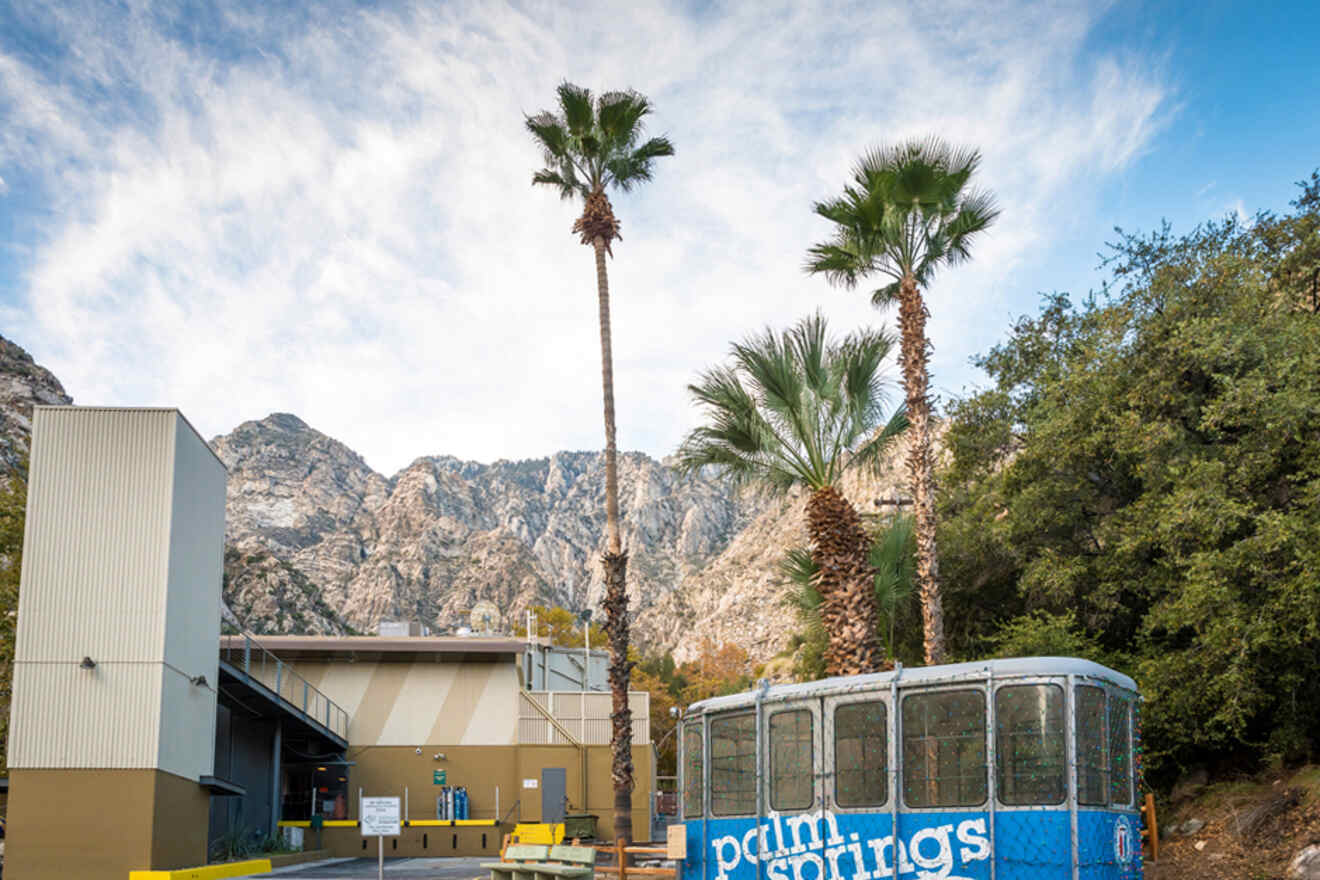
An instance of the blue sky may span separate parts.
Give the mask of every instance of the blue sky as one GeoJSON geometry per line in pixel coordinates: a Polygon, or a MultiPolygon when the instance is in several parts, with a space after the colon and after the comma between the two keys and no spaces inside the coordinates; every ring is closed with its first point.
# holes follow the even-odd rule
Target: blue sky
{"type": "Polygon", "coordinates": [[[1097,254],[1116,226],[1148,231],[1166,217],[1180,230],[1225,213],[1285,210],[1299,180],[1320,164],[1316,85],[1320,80],[1320,3],[880,3],[638,4],[624,21],[614,5],[473,2],[268,4],[10,3],[0,1],[0,330],[56,372],[79,404],[179,405],[208,436],[273,411],[289,411],[348,443],[387,474],[422,454],[447,453],[485,461],[601,445],[592,255],[569,234],[574,209],[527,184],[539,157],[521,128],[521,114],[549,106],[558,80],[643,90],[657,105],[651,126],[678,146],[645,190],[615,199],[624,234],[612,266],[621,447],[667,455],[695,419],[683,386],[747,332],[821,308],[838,330],[893,319],[799,271],[806,247],[829,233],[808,206],[840,189],[857,154],[874,143],[931,132],[983,149],[982,185],[995,191],[1005,212],[968,265],[942,275],[929,289],[935,389],[947,398],[983,380],[970,363],[1046,290],[1082,292],[1100,283],[1097,254]]]}

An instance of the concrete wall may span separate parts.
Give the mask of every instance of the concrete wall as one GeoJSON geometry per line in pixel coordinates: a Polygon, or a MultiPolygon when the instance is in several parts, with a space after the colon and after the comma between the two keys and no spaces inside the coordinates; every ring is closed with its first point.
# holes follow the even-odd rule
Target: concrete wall
{"type": "MultiPolygon", "coordinates": [[[[499,827],[407,827],[397,842],[386,840],[386,855],[409,856],[474,855],[497,852],[501,838],[518,821],[537,822],[542,819],[540,788],[522,788],[524,779],[540,780],[543,767],[564,767],[571,812],[589,812],[599,816],[598,835],[606,840],[613,838],[613,792],[610,774],[610,747],[587,746],[588,791],[585,800],[582,793],[581,750],[572,746],[449,746],[425,743],[422,755],[416,755],[415,748],[397,747],[350,749],[349,758],[357,763],[351,770],[349,818],[358,819],[357,791],[360,786],[366,796],[398,796],[402,801],[407,787],[409,819],[434,819],[437,786],[432,783],[434,769],[445,769],[447,785],[468,787],[472,819],[496,819],[495,788],[499,788],[499,818],[508,817],[508,823],[499,827]],[[445,759],[437,762],[433,755],[443,751],[445,759]]],[[[639,839],[648,835],[650,786],[652,771],[650,747],[634,747],[633,754],[637,784],[632,800],[634,833],[639,839]]],[[[363,838],[357,828],[324,828],[322,842],[338,856],[363,856],[363,838]]],[[[375,854],[375,839],[368,842],[367,854],[375,854]]]]}
{"type": "Polygon", "coordinates": [[[205,864],[208,795],[196,782],[157,770],[109,770],[95,771],[56,769],[24,770],[11,770],[11,802],[6,832],[5,876],[23,880],[124,880],[129,871],[152,866],[178,867],[205,864]]]}
{"type": "Polygon", "coordinates": [[[443,743],[447,745],[511,745],[516,742],[519,692],[516,664],[513,655],[492,655],[468,662],[439,662],[432,656],[410,661],[291,661],[290,667],[350,715],[348,740],[354,748],[369,746],[416,746],[426,743],[443,743]]]}

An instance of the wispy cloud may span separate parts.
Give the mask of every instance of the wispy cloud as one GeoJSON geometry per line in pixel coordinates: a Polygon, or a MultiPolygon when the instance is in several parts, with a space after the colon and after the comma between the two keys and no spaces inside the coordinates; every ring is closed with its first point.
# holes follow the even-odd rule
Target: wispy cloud
{"type": "Polygon", "coordinates": [[[621,445],[665,455],[692,421],[683,386],[745,332],[822,306],[839,328],[880,320],[861,295],[836,291],[800,272],[806,246],[829,233],[808,206],[839,189],[860,150],[878,141],[934,131],[984,149],[983,184],[997,192],[1005,212],[970,266],[948,273],[930,291],[937,383],[957,386],[968,355],[996,338],[1005,299],[1039,283],[1021,276],[1084,197],[1139,156],[1161,124],[1168,88],[1137,58],[1089,54],[1084,48],[1095,14],[1078,4],[962,8],[787,3],[716,9],[667,4],[634,7],[626,23],[602,6],[472,3],[385,6],[235,7],[199,22],[174,8],[118,13],[97,4],[9,9],[26,43],[0,35],[0,171],[43,192],[43,205],[0,203],[29,220],[34,244],[4,325],[62,377],[80,403],[177,403],[209,433],[274,410],[291,410],[362,451],[376,468],[393,469],[426,452],[488,459],[600,446],[598,349],[591,256],[569,233],[574,208],[528,186],[538,156],[521,128],[522,115],[549,105],[561,77],[596,87],[635,86],[655,101],[652,130],[668,133],[679,149],[645,190],[616,200],[624,235],[612,264],[621,445]]]}

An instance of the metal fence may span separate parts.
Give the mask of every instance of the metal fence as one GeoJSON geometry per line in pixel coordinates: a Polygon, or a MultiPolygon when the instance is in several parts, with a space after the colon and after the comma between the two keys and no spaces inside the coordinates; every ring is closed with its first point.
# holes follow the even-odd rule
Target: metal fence
{"type": "Polygon", "coordinates": [[[220,660],[269,689],[295,710],[300,711],[307,718],[323,726],[341,738],[347,740],[349,719],[348,713],[296,672],[293,668],[266,649],[248,632],[223,637],[220,652],[220,660]]]}

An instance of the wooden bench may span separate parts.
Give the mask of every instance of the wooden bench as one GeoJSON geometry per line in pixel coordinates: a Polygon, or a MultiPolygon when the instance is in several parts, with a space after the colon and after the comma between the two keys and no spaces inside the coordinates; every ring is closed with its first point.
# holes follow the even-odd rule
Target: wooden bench
{"type": "Polygon", "coordinates": [[[596,853],[592,847],[561,845],[551,846],[514,844],[506,848],[501,862],[483,863],[482,867],[491,870],[491,880],[543,880],[575,878],[594,878],[596,853]]]}

